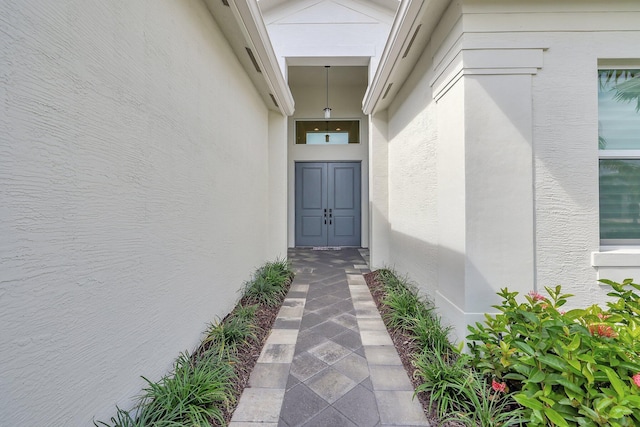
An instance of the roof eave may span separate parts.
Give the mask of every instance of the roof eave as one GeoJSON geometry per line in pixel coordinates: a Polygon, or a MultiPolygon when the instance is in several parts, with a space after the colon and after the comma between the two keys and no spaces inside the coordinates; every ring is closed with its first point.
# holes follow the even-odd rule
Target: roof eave
{"type": "Polygon", "coordinates": [[[400,4],[378,66],[363,99],[363,110],[365,114],[371,114],[385,110],[393,99],[420,57],[422,53],[420,49],[415,49],[409,54],[412,46],[423,46],[430,39],[439,19],[423,19],[426,14],[433,14],[439,17],[452,0],[402,0],[400,4]]]}
{"type": "Polygon", "coordinates": [[[291,116],[294,111],[294,100],[280,68],[258,5],[255,0],[206,0],[207,4],[211,13],[218,23],[234,51],[256,87],[260,93],[269,109],[278,111],[285,116],[291,116]],[[228,18],[229,10],[233,17],[233,23],[229,22],[228,18]]]}

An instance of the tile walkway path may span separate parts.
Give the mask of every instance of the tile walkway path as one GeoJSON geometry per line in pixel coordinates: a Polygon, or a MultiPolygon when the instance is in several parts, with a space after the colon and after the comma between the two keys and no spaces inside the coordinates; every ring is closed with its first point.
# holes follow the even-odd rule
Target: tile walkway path
{"type": "Polygon", "coordinates": [[[379,314],[362,274],[369,272],[366,260],[368,253],[365,249],[344,248],[340,250],[291,249],[288,256],[296,276],[276,320],[231,421],[230,427],[359,426],[429,426],[418,399],[413,399],[413,388],[379,314]]]}

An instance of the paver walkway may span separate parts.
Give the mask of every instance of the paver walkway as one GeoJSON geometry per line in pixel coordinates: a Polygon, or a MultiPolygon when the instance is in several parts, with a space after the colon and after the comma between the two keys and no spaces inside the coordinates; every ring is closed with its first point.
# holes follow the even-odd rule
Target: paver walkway
{"type": "Polygon", "coordinates": [[[296,276],[275,322],[272,330],[231,421],[230,427],[269,426],[291,427],[298,426],[429,426],[418,399],[413,399],[413,389],[369,291],[362,274],[369,271],[365,259],[369,253],[362,249],[344,248],[340,250],[291,249],[288,256],[296,276]]]}

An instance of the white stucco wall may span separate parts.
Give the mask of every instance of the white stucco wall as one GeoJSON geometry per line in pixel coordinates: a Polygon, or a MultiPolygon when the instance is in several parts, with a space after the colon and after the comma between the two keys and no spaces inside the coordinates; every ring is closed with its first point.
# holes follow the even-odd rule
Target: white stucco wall
{"type": "Polygon", "coordinates": [[[640,57],[640,5],[636,2],[531,1],[525,2],[471,0],[453,3],[435,31],[422,57],[388,110],[389,242],[388,263],[415,279],[435,298],[445,318],[455,326],[454,337],[464,338],[466,323],[482,319],[482,311],[490,311],[494,292],[505,286],[522,293],[561,283],[566,291],[575,294],[574,305],[604,303],[606,290],[595,281],[599,277],[621,278],[636,273],[640,278],[637,257],[600,257],[598,214],[597,80],[598,59],[640,57]],[[594,268],[592,260],[594,252],[596,263],[621,265],[594,268]]]}
{"type": "Polygon", "coordinates": [[[288,245],[287,234],[288,230],[287,225],[287,181],[288,177],[287,164],[287,144],[288,118],[276,112],[269,112],[269,148],[268,152],[269,158],[269,192],[268,252],[269,259],[286,259],[288,245]]]}
{"type": "Polygon", "coordinates": [[[605,302],[607,289],[596,282],[597,277],[620,279],[626,277],[640,277],[640,266],[619,265],[599,272],[592,264],[592,254],[600,252],[598,209],[598,152],[597,72],[599,60],[609,58],[640,58],[640,3],[629,1],[595,2],[566,1],[562,2],[531,2],[515,5],[511,2],[494,2],[488,9],[475,0],[469,2],[465,10],[464,28],[473,34],[473,44],[502,48],[518,48],[543,49],[543,64],[532,78],[532,108],[533,162],[534,168],[535,286],[540,289],[562,283],[564,290],[576,295],[572,304],[581,306],[605,302]]]}
{"type": "Polygon", "coordinates": [[[203,3],[196,1],[4,1],[0,6],[1,47],[0,60],[0,304],[0,418],[5,426],[90,425],[93,417],[104,420],[114,414],[116,403],[126,409],[144,385],[140,375],[155,380],[168,371],[179,352],[195,348],[207,323],[229,312],[239,295],[237,291],[253,269],[285,245],[268,246],[269,190],[284,184],[284,178],[268,174],[269,113],[203,3]]]}

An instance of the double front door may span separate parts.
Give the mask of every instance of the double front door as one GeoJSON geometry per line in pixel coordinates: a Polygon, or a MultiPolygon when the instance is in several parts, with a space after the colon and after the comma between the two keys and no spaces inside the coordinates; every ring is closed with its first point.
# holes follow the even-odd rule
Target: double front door
{"type": "Polygon", "coordinates": [[[359,162],[297,162],[295,170],[295,224],[296,246],[361,246],[361,166],[359,162]]]}

